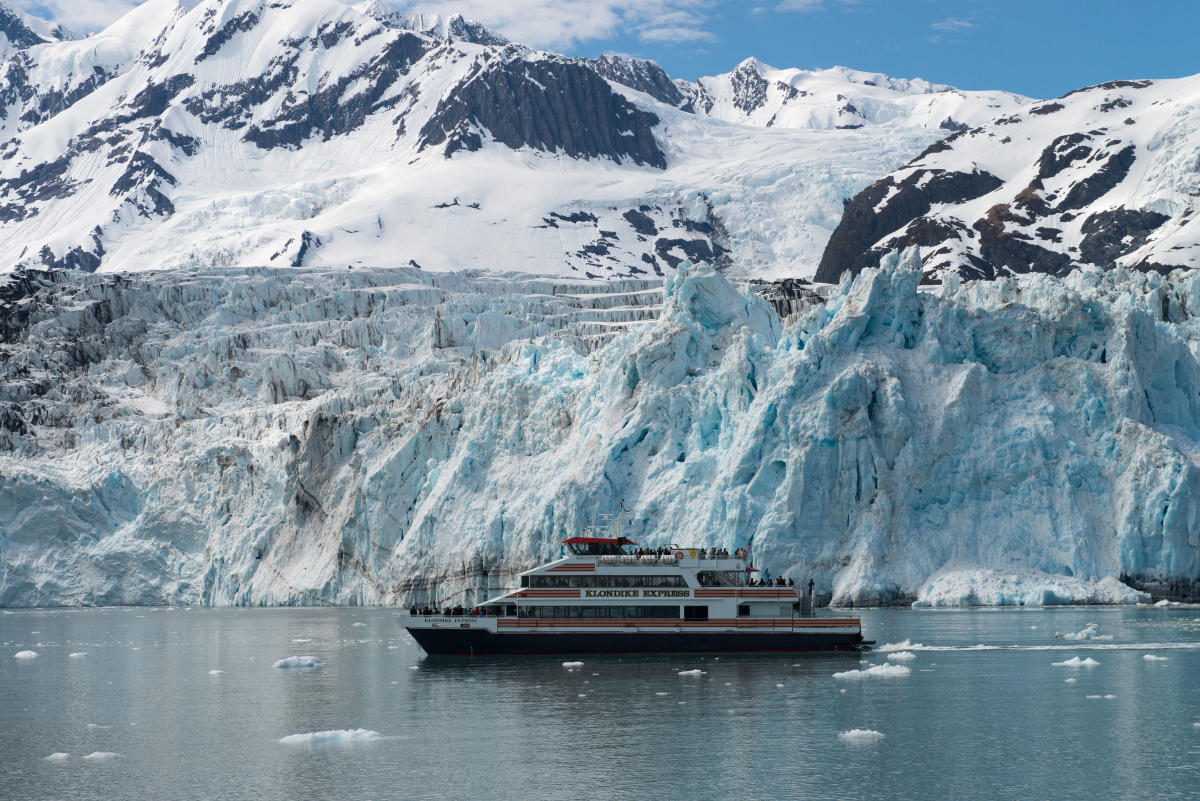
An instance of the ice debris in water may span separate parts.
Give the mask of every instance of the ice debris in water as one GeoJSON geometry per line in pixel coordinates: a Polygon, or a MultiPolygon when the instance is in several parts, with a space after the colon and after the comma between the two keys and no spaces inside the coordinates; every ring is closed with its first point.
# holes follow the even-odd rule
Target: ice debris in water
{"type": "Polygon", "coordinates": [[[90,730],[101,730],[112,729],[111,725],[105,725],[93,723],[86,724],[86,728],[90,730]]]}
{"type": "Polygon", "coordinates": [[[382,739],[382,735],[375,731],[361,728],[354,729],[328,730],[315,732],[294,734],[283,737],[279,742],[286,745],[295,745],[310,746],[328,744],[346,744],[370,742],[382,739]]]}
{"type": "Polygon", "coordinates": [[[29,660],[37,658],[37,652],[30,650],[22,650],[15,654],[14,658],[22,660],[29,660]]]}
{"type": "Polygon", "coordinates": [[[305,644],[313,642],[313,638],[293,638],[290,642],[297,644],[305,644]]]}
{"type": "Polygon", "coordinates": [[[1090,624],[1082,630],[1076,633],[1066,633],[1056,632],[1055,638],[1074,641],[1095,640],[1113,640],[1113,635],[1099,635],[1096,624],[1090,624]]]}
{"type": "Polygon", "coordinates": [[[63,762],[67,761],[69,757],[69,753],[65,752],[55,752],[43,758],[44,761],[57,762],[63,762]]]}
{"type": "Polygon", "coordinates": [[[67,656],[72,659],[77,659],[82,658],[87,656],[87,652],[72,652],[67,656]]]}
{"type": "Polygon", "coordinates": [[[1064,667],[1085,667],[1090,668],[1100,665],[1100,662],[1090,657],[1081,660],[1078,656],[1076,656],[1064,661],[1051,663],[1053,666],[1064,667]]]}
{"type": "Polygon", "coordinates": [[[85,760],[98,762],[109,761],[120,757],[121,755],[115,752],[95,751],[81,758],[85,760]]]}
{"type": "Polygon", "coordinates": [[[1114,694],[1107,694],[1103,697],[1107,700],[1111,700],[1116,698],[1118,697],[1114,694]]]}
{"type": "Polygon", "coordinates": [[[1145,654],[1142,658],[1146,661],[1151,661],[1155,662],[1160,661],[1168,661],[1168,657],[1165,657],[1152,654],[1145,654]]]}
{"type": "Polygon", "coordinates": [[[274,662],[273,668],[307,668],[316,669],[324,666],[324,662],[315,656],[291,656],[274,662]]]}
{"type": "Polygon", "coordinates": [[[699,669],[694,669],[690,670],[686,670],[677,672],[679,676],[698,676],[705,675],[706,671],[699,669]]]}
{"type": "Polygon", "coordinates": [[[208,670],[208,675],[213,676],[219,675],[223,675],[226,671],[218,669],[208,670]]]}
{"type": "Polygon", "coordinates": [[[874,650],[884,653],[906,651],[914,649],[919,649],[924,646],[920,643],[912,643],[907,639],[897,643],[887,643],[874,650]]]}
{"type": "Polygon", "coordinates": [[[886,736],[879,731],[868,729],[853,729],[846,731],[840,732],[837,737],[845,742],[864,744],[877,742],[886,736]]]}
{"type": "Polygon", "coordinates": [[[1087,699],[1093,699],[1091,700],[1100,699],[1103,697],[1099,694],[1091,694],[1086,696],[1087,699]]]}
{"type": "Polygon", "coordinates": [[[911,668],[903,665],[889,664],[879,664],[860,670],[853,670],[833,673],[833,678],[844,680],[856,680],[868,678],[886,678],[905,677],[911,674],[911,668]]]}
{"type": "Polygon", "coordinates": [[[1077,679],[1072,677],[1073,678],[1068,678],[1064,680],[1064,682],[1069,684],[1073,684],[1077,682],[1077,679]]]}
{"type": "Polygon", "coordinates": [[[581,661],[569,661],[562,663],[562,667],[568,670],[574,670],[580,668],[585,664],[581,661]]]}
{"type": "Polygon", "coordinates": [[[667,696],[670,694],[667,692],[656,692],[655,695],[657,696],[664,697],[662,696],[667,696]]]}
{"type": "Polygon", "coordinates": [[[887,654],[887,659],[896,662],[904,662],[911,661],[916,659],[916,655],[909,651],[891,652],[887,654]]]}
{"type": "Polygon", "coordinates": [[[362,627],[366,626],[366,623],[362,622],[356,622],[351,625],[354,627],[362,627]]]}

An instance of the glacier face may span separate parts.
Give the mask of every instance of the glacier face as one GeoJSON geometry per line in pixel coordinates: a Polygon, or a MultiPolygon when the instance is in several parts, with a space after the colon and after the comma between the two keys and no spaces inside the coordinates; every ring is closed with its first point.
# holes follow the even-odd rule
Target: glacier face
{"type": "Polygon", "coordinates": [[[1200,472],[1197,468],[1200,276],[1110,272],[922,287],[916,251],[839,284],[829,297],[782,321],[763,300],[702,265],[665,280],[604,283],[473,272],[435,275],[416,270],[220,270],[111,275],[26,273],[3,284],[0,492],[0,606],[93,603],[380,603],[477,598],[521,569],[558,555],[558,542],[624,503],[632,537],[647,544],[751,545],[759,566],[807,581],[835,603],[997,601],[1045,573],[1079,600],[1122,600],[1115,576],[1178,596],[1194,593],[1200,574],[1200,472]]]}

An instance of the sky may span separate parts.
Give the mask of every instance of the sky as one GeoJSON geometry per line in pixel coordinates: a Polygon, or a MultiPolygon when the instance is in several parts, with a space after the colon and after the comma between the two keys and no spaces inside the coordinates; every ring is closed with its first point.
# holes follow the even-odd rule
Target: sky
{"type": "MultiPolygon", "coordinates": [[[[573,55],[594,56],[609,52],[657,60],[674,77],[689,79],[727,72],[749,55],[775,67],[823,68],[838,65],[900,77],[917,77],[966,89],[1003,89],[1038,98],[1054,97],[1079,87],[1116,79],[1177,77],[1200,72],[1194,39],[1200,27],[1200,0],[456,0],[391,0],[402,10],[417,12],[458,12],[483,22],[513,40],[573,55]]],[[[138,0],[8,0],[33,15],[54,19],[77,30],[96,31],[136,4],[138,0]]]]}

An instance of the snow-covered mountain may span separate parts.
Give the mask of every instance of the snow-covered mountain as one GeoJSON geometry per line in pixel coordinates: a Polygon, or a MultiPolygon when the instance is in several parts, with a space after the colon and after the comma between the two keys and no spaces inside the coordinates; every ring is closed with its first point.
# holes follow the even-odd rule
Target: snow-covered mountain
{"type": "Polygon", "coordinates": [[[1200,222],[1196,218],[1200,188],[1200,76],[1173,80],[1121,80],[1079,90],[1053,101],[1035,104],[939,142],[904,167],[880,179],[854,198],[826,248],[818,273],[819,280],[835,282],[842,273],[878,264],[889,252],[919,245],[923,250],[926,276],[935,281],[952,271],[969,278],[1041,272],[1061,275],[1082,265],[1164,271],[1195,266],[1200,255],[1200,222]]]}
{"type": "Polygon", "coordinates": [[[55,266],[89,270],[130,270],[221,265],[478,267],[586,276],[665,275],[685,257],[756,275],[810,275],[848,197],[959,126],[1020,108],[1025,99],[1005,93],[966,92],[839,69],[818,72],[778,71],[748,60],[727,76],[676,83],[654,63],[608,56],[594,60],[567,58],[513,44],[460,17],[408,18],[378,0],[353,4],[335,0],[150,0],[87,40],[32,44],[12,52],[0,75],[0,268],[55,266]]]}
{"type": "Polygon", "coordinates": [[[0,282],[0,606],[81,603],[387,603],[425,598],[449,602],[502,585],[514,572],[559,554],[558,542],[624,503],[634,539],[652,546],[672,542],[753,547],[756,562],[773,573],[815,578],[821,596],[841,602],[1046,603],[1144,600],[1119,579],[1185,598],[1200,590],[1200,275],[1090,271],[959,285],[955,275],[934,293],[919,289],[919,262],[890,260],[884,272],[869,270],[783,321],[760,299],[705,267],[685,269],[665,281],[608,282],[407,269],[187,270],[120,275],[28,271],[0,282]]]}

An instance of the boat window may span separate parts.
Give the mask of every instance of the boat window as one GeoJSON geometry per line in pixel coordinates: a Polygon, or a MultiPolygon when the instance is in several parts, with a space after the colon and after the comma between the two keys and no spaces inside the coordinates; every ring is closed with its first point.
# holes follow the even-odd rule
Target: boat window
{"type": "Polygon", "coordinates": [[[634,575],[607,576],[603,575],[579,576],[534,575],[522,577],[522,587],[546,588],[594,588],[598,587],[627,588],[684,588],[688,586],[683,577],[678,575],[634,575]]]}
{"type": "Polygon", "coordinates": [[[740,617],[746,617],[750,616],[750,608],[749,604],[740,604],[737,609],[737,615],[740,617]]]}
{"type": "Polygon", "coordinates": [[[708,606],[693,606],[689,605],[684,607],[684,620],[708,620],[708,606]]]}
{"type": "Polygon", "coordinates": [[[530,586],[530,577],[525,575],[520,577],[520,587],[526,587],[530,586]]]}

